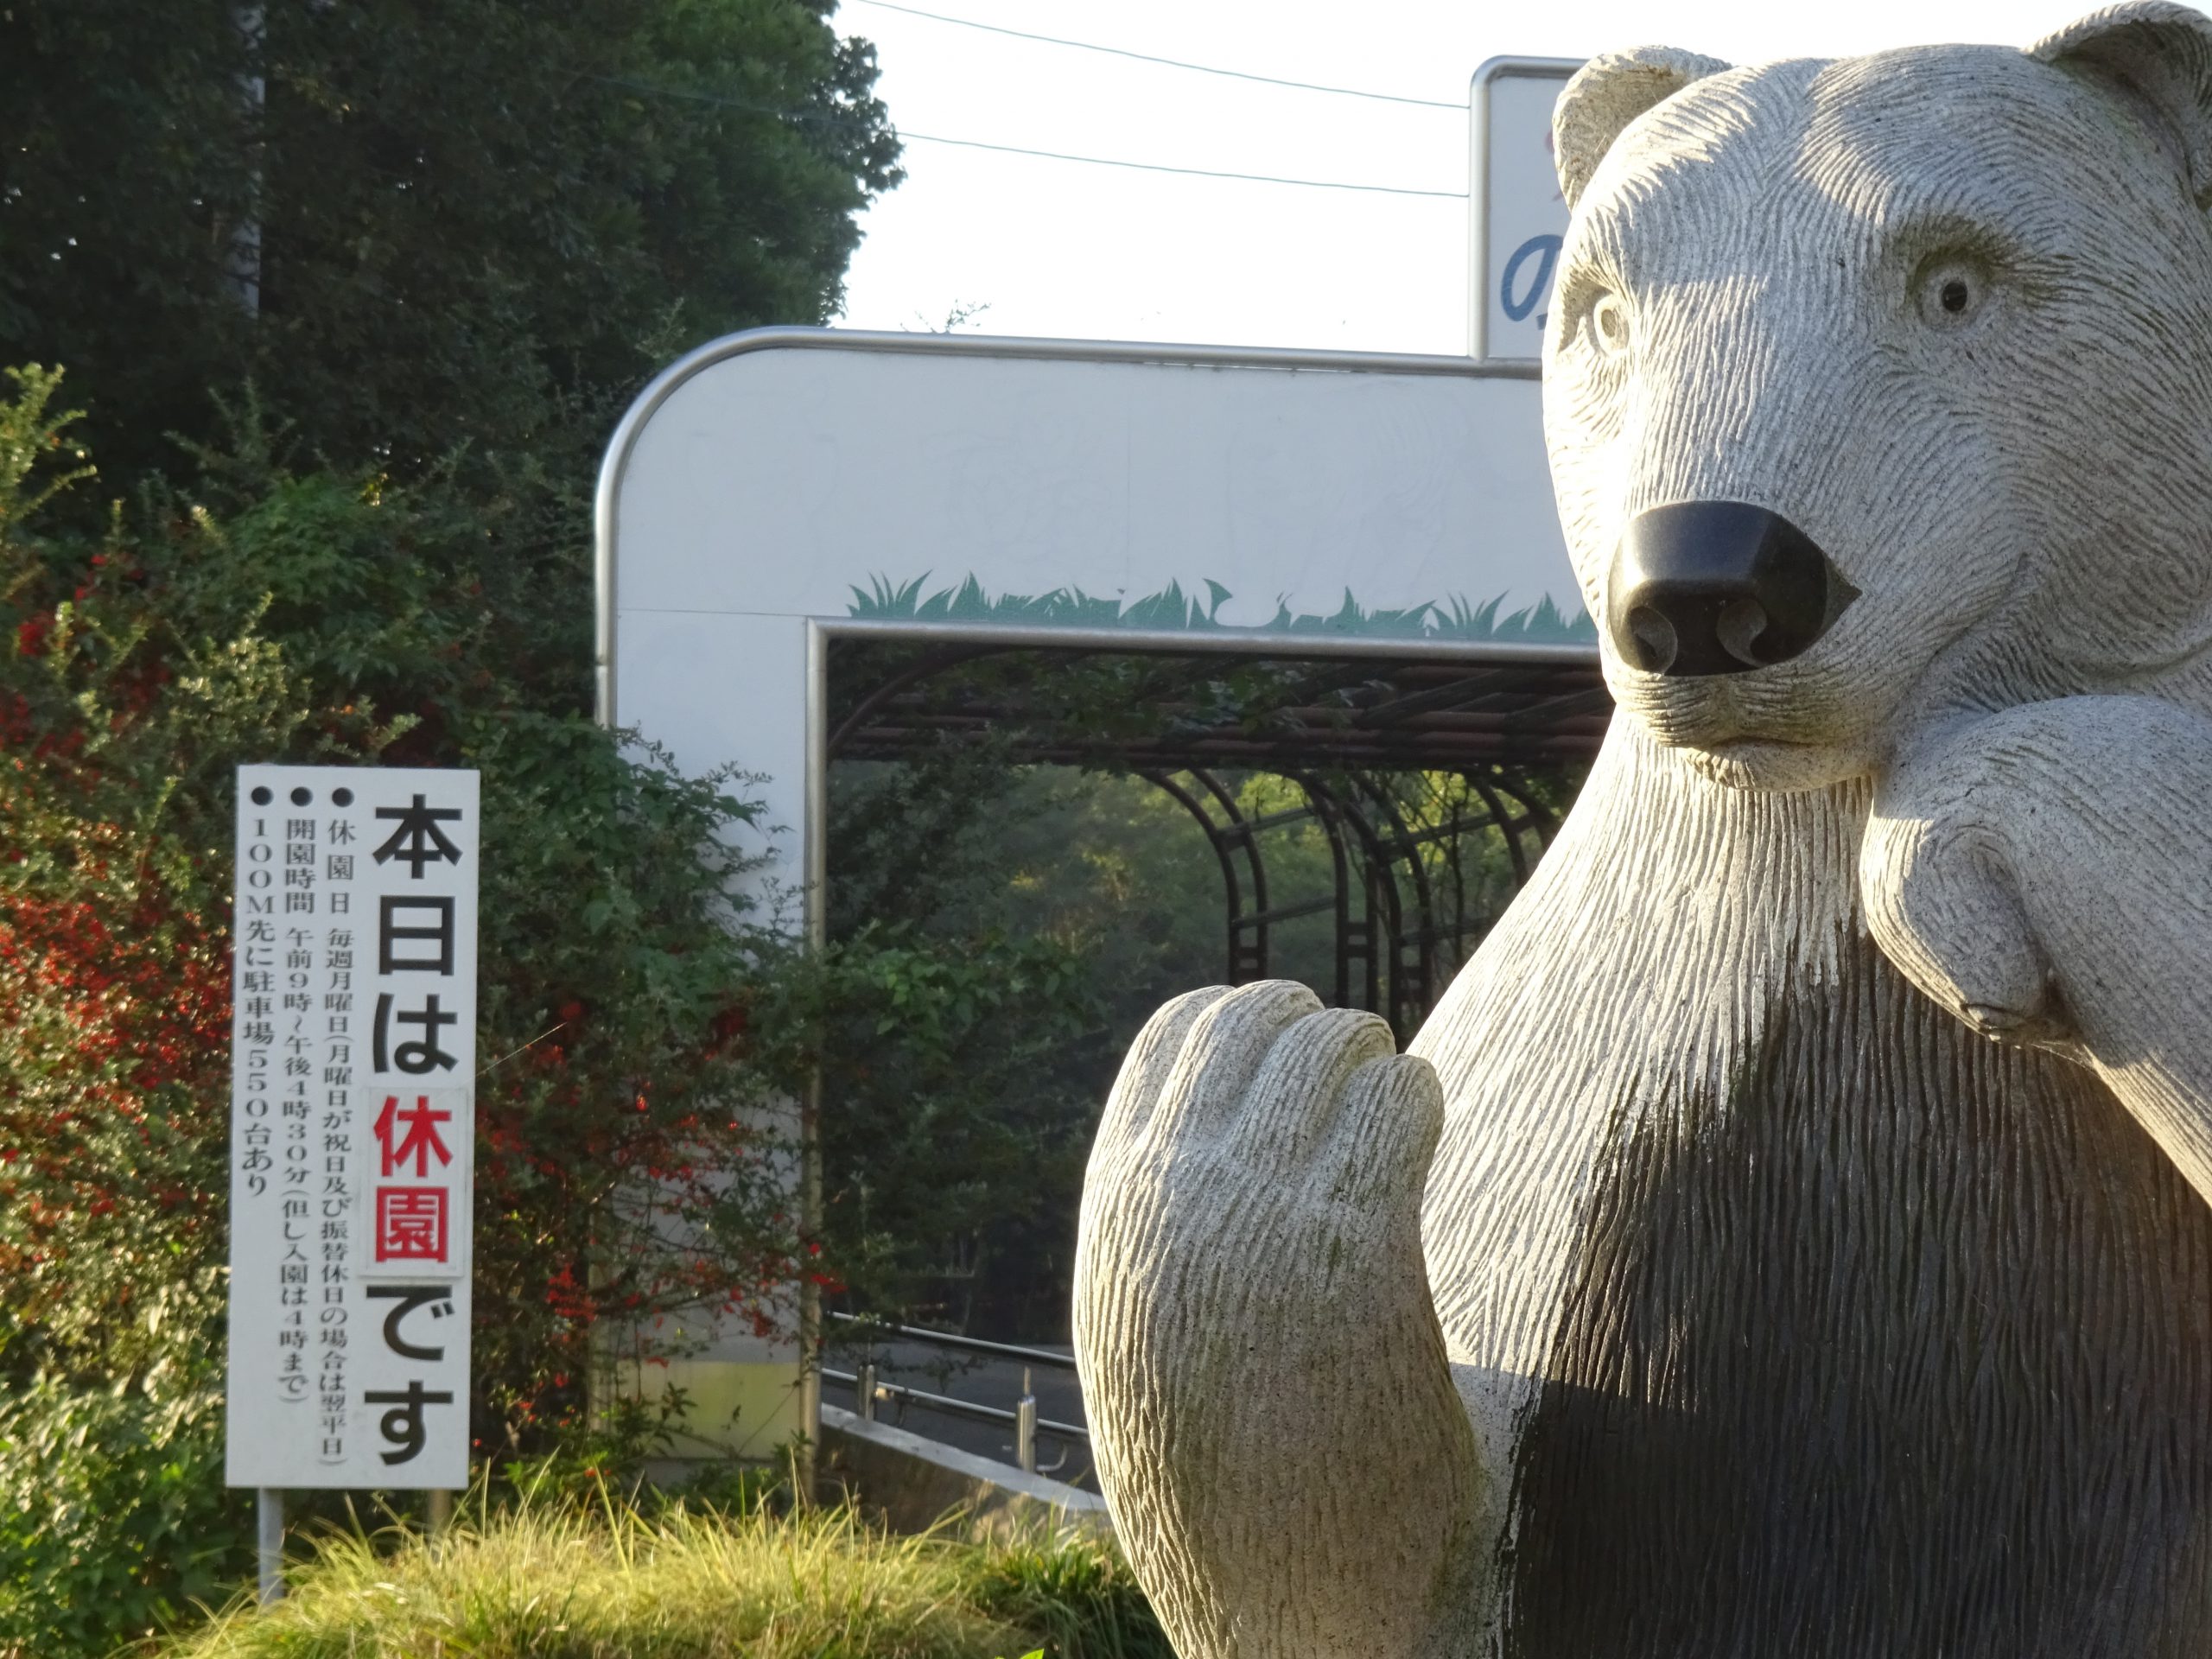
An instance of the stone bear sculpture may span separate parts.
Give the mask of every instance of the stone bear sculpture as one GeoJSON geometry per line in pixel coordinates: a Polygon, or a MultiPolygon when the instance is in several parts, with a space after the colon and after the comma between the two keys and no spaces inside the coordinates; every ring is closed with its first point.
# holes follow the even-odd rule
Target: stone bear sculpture
{"type": "Polygon", "coordinates": [[[1126,1548],[1184,1659],[2202,1659],[2212,1644],[2212,22],[2174,5],[2131,4],[2093,16],[2026,52],[1960,46],[1745,69],[1666,49],[1598,59],[1562,94],[1554,136],[1571,219],[1546,347],[1545,415],[1560,509],[1619,713],[1559,841],[1402,1058],[1379,1022],[1280,982],[1193,993],[1161,1010],[1133,1047],[1099,1131],[1081,1216],[1075,1327],[1101,1471],[1126,1548]]]}

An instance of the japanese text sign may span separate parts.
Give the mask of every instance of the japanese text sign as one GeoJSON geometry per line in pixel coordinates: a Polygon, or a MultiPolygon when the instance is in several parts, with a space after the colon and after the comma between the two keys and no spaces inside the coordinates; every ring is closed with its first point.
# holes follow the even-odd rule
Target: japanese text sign
{"type": "Polygon", "coordinates": [[[226,1478],[232,1486],[456,1489],[467,1484],[478,869],[478,779],[474,772],[250,766],[239,769],[236,852],[230,1332],[226,1478]]]}

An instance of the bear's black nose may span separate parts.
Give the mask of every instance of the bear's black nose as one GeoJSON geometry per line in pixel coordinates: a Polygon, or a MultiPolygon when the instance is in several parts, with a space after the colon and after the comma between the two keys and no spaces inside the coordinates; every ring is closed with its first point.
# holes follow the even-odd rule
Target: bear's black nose
{"type": "Polygon", "coordinates": [[[1819,546],[1787,518],[1765,509],[1738,501],[1692,501],[1657,506],[1630,520],[1611,570],[1607,606],[1609,632],[1620,656],[1636,669],[1671,677],[1707,677],[1745,672],[1788,660],[1810,647],[1855,594],[1819,546]]]}

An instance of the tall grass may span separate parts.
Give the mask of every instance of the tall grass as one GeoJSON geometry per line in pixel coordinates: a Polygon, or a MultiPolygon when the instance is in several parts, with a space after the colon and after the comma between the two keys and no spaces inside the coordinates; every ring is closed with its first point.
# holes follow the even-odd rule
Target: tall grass
{"type": "Polygon", "coordinates": [[[265,1611],[242,1599],[201,1627],[160,1646],[165,1659],[1007,1659],[1043,1649],[1051,1659],[1173,1659],[1140,1592],[1111,1547],[1073,1537],[1001,1544],[885,1535],[843,1511],[784,1516],[669,1508],[651,1514],[608,1498],[595,1512],[573,1505],[532,1502],[503,1513],[471,1509],[435,1547],[410,1531],[331,1534],[291,1568],[289,1597],[265,1611]]]}

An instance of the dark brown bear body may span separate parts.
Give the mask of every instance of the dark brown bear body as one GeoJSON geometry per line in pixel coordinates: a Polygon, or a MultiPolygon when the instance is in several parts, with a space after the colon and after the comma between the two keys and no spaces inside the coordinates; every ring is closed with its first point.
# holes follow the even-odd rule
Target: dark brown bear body
{"type": "Polygon", "coordinates": [[[1619,721],[1606,755],[1537,880],[1424,1032],[1418,1049],[1460,1064],[1424,1212],[1433,1287],[1453,1357],[1511,1477],[1499,1573],[1505,1653],[1523,1659],[1847,1659],[1924,1655],[1955,1659],[2194,1659],[2212,1621],[2212,1212],[2112,1095],[2070,1061],[1987,1042],[1920,995],[1872,944],[1856,908],[1853,858],[1866,804],[1863,786],[1765,797],[1713,785],[1619,721]],[[1719,882],[1743,902],[1701,903],[1719,882]]]}

